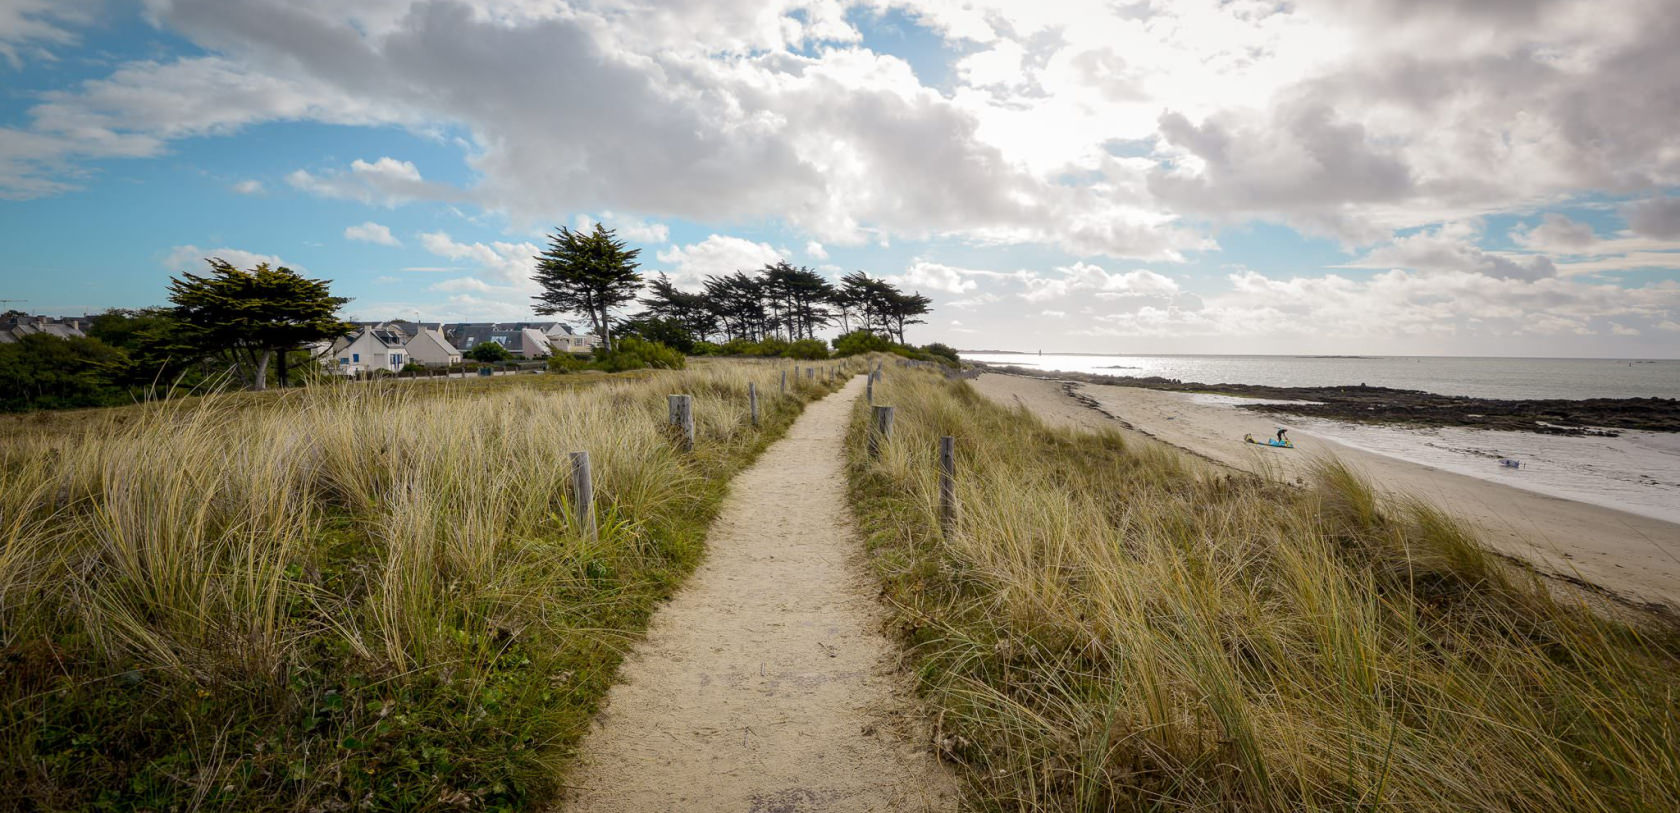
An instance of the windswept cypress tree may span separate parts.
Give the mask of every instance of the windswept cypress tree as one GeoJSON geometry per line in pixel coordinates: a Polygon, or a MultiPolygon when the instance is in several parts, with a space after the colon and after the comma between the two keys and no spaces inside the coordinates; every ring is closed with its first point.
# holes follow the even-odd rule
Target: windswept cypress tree
{"type": "Polygon", "coordinates": [[[246,272],[219,258],[209,258],[211,274],[204,276],[187,273],[171,281],[169,297],[178,326],[174,337],[181,347],[204,356],[231,353],[240,367],[249,373],[252,390],[266,390],[268,363],[278,353],[280,357],[280,384],[286,384],[285,353],[314,341],[334,338],[348,332],[353,326],[338,319],[336,313],[349,299],[330,295],[328,281],[305,278],[285,267],[272,268],[263,262],[246,272]]]}
{"type": "Polygon", "coordinates": [[[634,301],[644,278],[637,272],[639,249],[629,249],[624,242],[615,239],[615,233],[597,223],[591,232],[573,231],[562,225],[549,239],[549,248],[537,257],[538,271],[532,278],[544,288],[543,293],[536,296],[536,313],[546,315],[569,313],[585,314],[608,351],[613,349],[610,312],[634,301]]]}

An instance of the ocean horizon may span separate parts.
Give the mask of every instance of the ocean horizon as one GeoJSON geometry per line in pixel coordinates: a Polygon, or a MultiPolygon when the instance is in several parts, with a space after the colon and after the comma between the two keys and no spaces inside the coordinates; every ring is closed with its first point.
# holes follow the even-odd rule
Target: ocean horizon
{"type": "Polygon", "coordinates": [[[1680,359],[1431,356],[1039,353],[1000,351],[958,351],[961,358],[982,363],[1017,366],[1049,372],[1068,372],[1130,378],[1156,377],[1206,384],[1244,384],[1287,387],[1349,386],[1362,384],[1459,396],[1516,400],[1656,397],[1680,399],[1680,359]]]}

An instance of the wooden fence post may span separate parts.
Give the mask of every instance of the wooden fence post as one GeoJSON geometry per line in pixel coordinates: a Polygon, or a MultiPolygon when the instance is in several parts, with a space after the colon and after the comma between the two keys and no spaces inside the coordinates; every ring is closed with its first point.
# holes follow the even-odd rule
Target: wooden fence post
{"type": "Polygon", "coordinates": [[[749,382],[749,402],[751,421],[751,425],[755,427],[759,426],[759,405],[755,382],[749,382]]]}
{"type": "Polygon", "coordinates": [[[890,440],[894,415],[894,406],[873,406],[872,411],[872,425],[868,440],[868,454],[871,459],[878,459],[882,446],[886,440],[890,440]]]}
{"type": "Polygon", "coordinates": [[[588,451],[577,451],[570,453],[572,467],[571,478],[572,494],[579,533],[592,542],[597,539],[597,528],[594,505],[591,465],[588,451]]]}
{"type": "Polygon", "coordinates": [[[873,405],[873,394],[874,378],[872,374],[867,378],[866,385],[866,393],[867,403],[873,405]]]}
{"type": "Polygon", "coordinates": [[[939,455],[940,477],[939,482],[940,504],[940,518],[942,533],[947,539],[951,536],[957,519],[955,476],[954,438],[950,436],[941,436],[939,443],[939,455]]]}
{"type": "Polygon", "coordinates": [[[692,411],[692,395],[668,395],[669,419],[669,424],[677,426],[681,434],[681,443],[683,451],[692,451],[694,446],[694,425],[692,411]]]}
{"type": "Polygon", "coordinates": [[[781,370],[780,387],[780,392],[782,395],[786,395],[787,385],[787,370],[781,370]]]}
{"type": "Polygon", "coordinates": [[[806,377],[808,381],[814,383],[815,379],[815,368],[808,366],[806,369],[806,377]]]}

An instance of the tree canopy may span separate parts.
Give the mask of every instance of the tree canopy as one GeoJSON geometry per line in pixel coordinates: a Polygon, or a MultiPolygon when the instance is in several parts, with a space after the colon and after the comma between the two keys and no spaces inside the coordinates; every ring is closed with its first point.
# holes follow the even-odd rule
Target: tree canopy
{"type": "Polygon", "coordinates": [[[353,326],[338,319],[335,314],[349,299],[330,295],[328,281],[305,278],[286,268],[260,263],[247,272],[219,258],[209,258],[210,274],[202,276],[188,272],[171,280],[169,296],[178,325],[174,336],[181,346],[200,355],[230,354],[238,370],[248,376],[253,390],[266,389],[268,365],[277,352],[280,357],[280,382],[286,383],[286,352],[316,341],[332,339],[347,333],[353,326]]]}
{"type": "Polygon", "coordinates": [[[639,249],[629,249],[624,242],[617,240],[614,232],[597,223],[591,232],[575,231],[562,225],[549,237],[549,248],[536,257],[538,267],[533,279],[542,286],[543,292],[536,296],[536,313],[544,315],[571,313],[585,314],[608,351],[612,350],[611,311],[634,301],[644,278],[637,272],[639,249]]]}

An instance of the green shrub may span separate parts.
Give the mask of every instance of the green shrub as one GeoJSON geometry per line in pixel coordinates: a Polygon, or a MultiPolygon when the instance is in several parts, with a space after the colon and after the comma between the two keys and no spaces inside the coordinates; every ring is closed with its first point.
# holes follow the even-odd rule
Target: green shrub
{"type": "Polygon", "coordinates": [[[690,353],[691,355],[702,356],[712,356],[725,355],[723,347],[715,343],[704,341],[697,341],[690,353]]]}
{"type": "Polygon", "coordinates": [[[567,353],[557,353],[549,357],[546,368],[551,372],[558,373],[565,373],[576,372],[589,369],[590,363],[587,358],[567,353]]]}
{"type": "Polygon", "coordinates": [[[513,356],[502,346],[493,342],[481,342],[464,354],[465,358],[475,361],[491,363],[508,361],[513,356]]]}
{"type": "Polygon", "coordinates": [[[764,357],[788,357],[793,344],[780,338],[770,337],[761,340],[749,351],[749,355],[764,357]]]}
{"type": "Polygon", "coordinates": [[[930,343],[921,348],[923,352],[947,362],[953,366],[960,366],[960,359],[955,349],[942,343],[930,343]]]}
{"type": "Polygon", "coordinates": [[[789,344],[783,355],[791,358],[805,360],[816,360],[829,358],[828,348],[825,342],[815,339],[802,339],[789,344]]]}
{"type": "Polygon", "coordinates": [[[687,360],[683,354],[670,347],[633,336],[616,339],[614,349],[610,352],[598,347],[594,367],[609,372],[619,372],[650,367],[664,369],[684,369],[687,360]]]}
{"type": "Polygon", "coordinates": [[[680,321],[675,319],[651,317],[631,320],[620,325],[615,335],[621,337],[635,337],[667,346],[685,354],[692,353],[695,343],[694,334],[680,321]]]}
{"type": "Polygon", "coordinates": [[[892,350],[894,346],[892,342],[871,331],[865,330],[856,330],[842,335],[832,340],[836,356],[843,357],[873,352],[883,352],[892,350]]]}
{"type": "Polygon", "coordinates": [[[27,334],[14,343],[0,344],[0,411],[17,411],[117,404],[129,399],[117,384],[127,364],[127,357],[123,352],[93,338],[63,338],[42,334],[27,334]]]}

